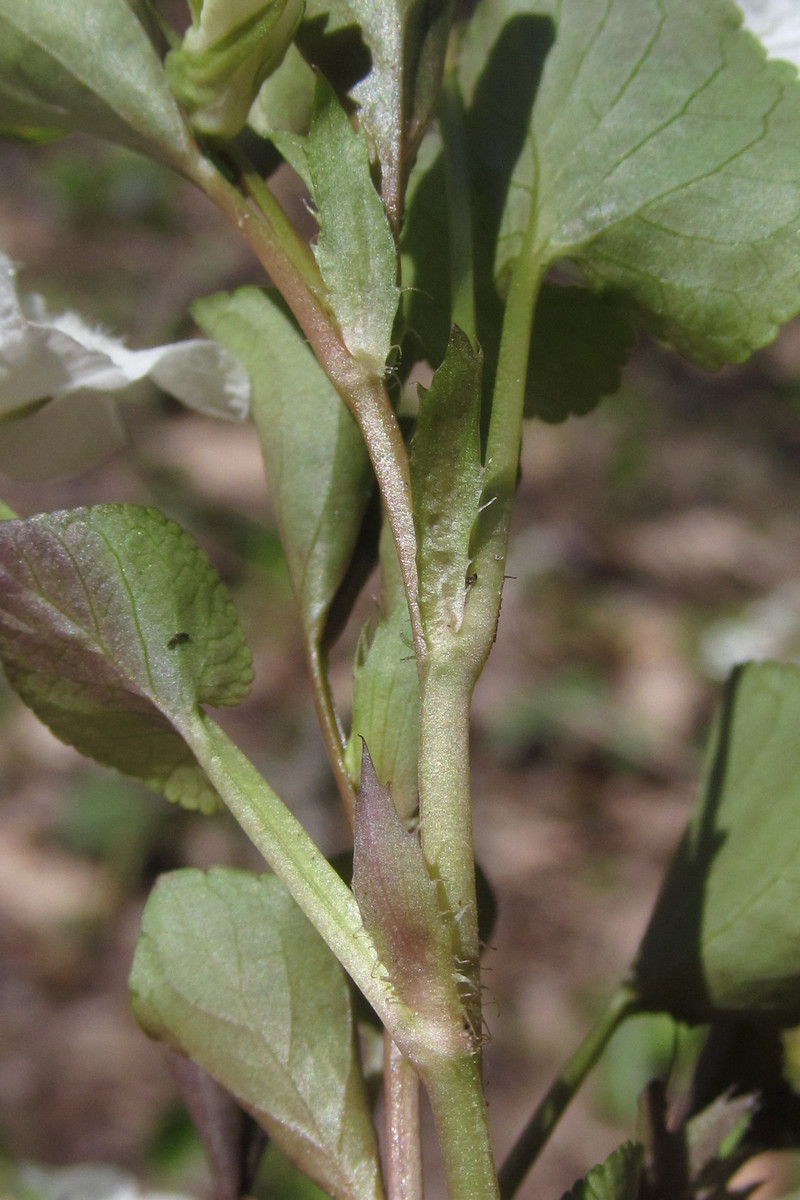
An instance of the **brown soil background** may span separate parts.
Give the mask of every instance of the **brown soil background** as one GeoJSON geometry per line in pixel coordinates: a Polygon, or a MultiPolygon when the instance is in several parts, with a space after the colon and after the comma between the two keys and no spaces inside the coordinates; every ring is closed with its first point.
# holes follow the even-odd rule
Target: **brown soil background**
{"type": "MultiPolygon", "coordinates": [[[[497,644],[476,696],[474,722],[475,829],[478,856],[497,894],[500,918],[486,957],[487,1076],[492,1126],[501,1156],[565,1056],[581,1037],[631,959],[692,798],[705,729],[719,684],[703,669],[702,640],[715,622],[800,579],[800,327],[792,327],[748,365],[708,376],[650,345],[637,352],[620,394],[587,419],[528,429],[513,546],[497,644]]],[[[152,1181],[207,1196],[208,1182],[196,1150],[167,1150],[169,1128],[181,1128],[174,1085],[159,1048],[143,1038],[128,1012],[127,975],[144,898],[158,871],[181,865],[260,865],[233,823],[174,811],[58,744],[3,688],[0,708],[0,1155],[51,1163],[113,1161],[152,1181]]],[[[144,404],[127,406],[130,448],[82,478],[40,486],[0,479],[1,496],[21,513],[109,500],[157,504],[198,536],[232,587],[255,652],[258,678],[250,701],[224,722],[328,852],[346,843],[304,677],[301,645],[252,429],[207,421],[146,393],[144,404]]],[[[135,157],[73,139],[42,150],[0,147],[0,246],[25,267],[20,282],[143,346],[189,334],[187,307],[195,296],[262,279],[256,262],[201,196],[135,157]]],[[[660,1060],[653,1035],[633,1033],[620,1042],[616,1066],[605,1059],[519,1195],[552,1200],[634,1129],[636,1093],[660,1060]]],[[[336,687],[346,696],[352,627],[335,660],[336,687]]],[[[763,1200],[791,1181],[791,1163],[775,1160],[763,1200]]],[[[360,615],[375,605],[368,588],[360,615]]]]}

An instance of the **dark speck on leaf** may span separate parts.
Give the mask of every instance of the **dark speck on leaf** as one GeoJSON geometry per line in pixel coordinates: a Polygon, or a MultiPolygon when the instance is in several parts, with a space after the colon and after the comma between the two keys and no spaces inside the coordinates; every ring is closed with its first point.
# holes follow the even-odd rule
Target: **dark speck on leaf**
{"type": "Polygon", "coordinates": [[[170,637],[167,643],[167,648],[171,650],[176,648],[178,646],[191,642],[191,637],[189,633],[181,631],[170,637]]]}

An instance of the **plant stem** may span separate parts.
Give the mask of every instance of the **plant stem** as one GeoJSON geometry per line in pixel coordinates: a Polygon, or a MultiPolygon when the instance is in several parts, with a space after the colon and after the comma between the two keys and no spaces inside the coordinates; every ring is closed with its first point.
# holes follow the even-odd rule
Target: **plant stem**
{"type": "Polygon", "coordinates": [[[421,1067],[420,1071],[430,1100],[442,1153],[450,1200],[495,1200],[499,1196],[497,1179],[489,1140],[479,1054],[473,1052],[456,1059],[440,1060],[421,1067]]]}
{"type": "Polygon", "coordinates": [[[325,655],[320,650],[318,637],[314,634],[307,647],[307,658],[316,713],[329,761],[349,824],[354,825],[355,792],[344,761],[344,738],[334,705],[325,655]]]}
{"type": "Polygon", "coordinates": [[[535,193],[531,202],[531,215],[513,271],[505,309],[488,435],[481,511],[473,538],[474,546],[473,565],[476,581],[470,592],[461,633],[465,640],[471,640],[485,661],[494,640],[502,596],[512,504],[516,490],[521,446],[526,380],[531,332],[537,298],[547,266],[546,249],[537,245],[537,208],[535,193]]]}
{"type": "Polygon", "coordinates": [[[433,656],[425,665],[421,687],[419,741],[420,829],[423,849],[428,867],[439,888],[443,909],[452,927],[456,967],[463,980],[462,994],[474,1038],[480,1037],[481,1025],[479,967],[479,945],[470,795],[469,738],[469,719],[472,682],[459,664],[433,656]]]}
{"type": "Polygon", "coordinates": [[[384,1088],[386,1123],[386,1176],[387,1200],[423,1200],[422,1160],[420,1138],[419,1079],[412,1065],[402,1054],[387,1032],[384,1032],[384,1088]]]}
{"type": "Polygon", "coordinates": [[[441,1043],[438,1030],[429,1031],[414,1012],[398,999],[369,934],[365,930],[355,897],[321,853],[308,834],[241,751],[212,720],[200,712],[180,725],[182,734],[229,809],[371,1004],[402,1049],[420,1054],[436,1051],[441,1043]]]}
{"type": "Polygon", "coordinates": [[[558,1121],[622,1021],[636,1011],[637,1004],[633,993],[624,984],[612,998],[607,1008],[571,1056],[539,1105],[509,1154],[499,1173],[501,1200],[510,1200],[550,1137],[558,1121]]]}
{"type": "Polygon", "coordinates": [[[204,158],[195,165],[193,179],[240,230],[288,304],[332,384],[359,424],[372,462],[399,557],[410,613],[415,650],[420,661],[424,658],[426,649],[419,612],[415,527],[413,521],[407,448],[382,378],[352,356],[343,341],[340,330],[320,291],[311,285],[307,273],[307,246],[282,214],[276,226],[271,206],[260,196],[258,209],[204,158]]]}

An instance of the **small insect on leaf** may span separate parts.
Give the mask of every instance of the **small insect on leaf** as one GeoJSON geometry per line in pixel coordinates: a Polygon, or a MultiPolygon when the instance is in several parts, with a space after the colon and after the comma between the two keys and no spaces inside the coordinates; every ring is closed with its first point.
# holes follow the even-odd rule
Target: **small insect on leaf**
{"type": "Polygon", "coordinates": [[[192,639],[189,633],[181,630],[170,637],[167,642],[167,648],[171,650],[176,648],[177,646],[190,643],[192,639]]]}

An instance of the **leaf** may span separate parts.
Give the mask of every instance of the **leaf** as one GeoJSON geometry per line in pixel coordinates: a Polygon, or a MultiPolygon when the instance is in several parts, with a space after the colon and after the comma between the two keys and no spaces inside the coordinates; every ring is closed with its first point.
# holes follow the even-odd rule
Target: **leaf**
{"type": "Polygon", "coordinates": [[[443,645],[457,633],[462,622],[469,589],[470,537],[478,514],[483,478],[480,437],[482,355],[473,349],[466,334],[454,326],[444,362],[435,374],[430,389],[419,388],[420,408],[412,447],[411,476],[419,549],[420,607],[428,639],[443,645]]]}
{"type": "Polygon", "coordinates": [[[451,334],[450,222],[446,173],[440,133],[433,128],[422,142],[416,162],[411,172],[406,195],[406,215],[400,238],[402,278],[401,312],[410,332],[408,356],[404,353],[402,363],[407,357],[426,360],[435,367],[443,361],[451,334]]]}
{"type": "Polygon", "coordinates": [[[125,0],[0,0],[0,127],[7,131],[82,131],[140,149],[180,169],[191,158],[192,144],[155,50],[142,26],[125,0]]]}
{"type": "Polygon", "coordinates": [[[356,1053],[349,987],[341,967],[276,876],[216,868],[208,872],[188,869],[161,876],[147,903],[131,975],[134,1014],[147,1033],[193,1059],[237,1097],[296,1164],[316,1180],[336,1200],[378,1200],[383,1195],[375,1136],[356,1053]]]}
{"type": "Polygon", "coordinates": [[[616,1149],[603,1163],[596,1166],[589,1171],[585,1179],[575,1184],[570,1192],[565,1194],[562,1200],[637,1200],[640,1173],[642,1165],[643,1151],[641,1144],[629,1140],[616,1149]]]}
{"type": "Polygon", "coordinates": [[[732,674],[714,725],[698,805],[672,862],[638,954],[633,981],[645,1008],[668,1011],[679,1019],[701,1024],[725,1015],[763,1019],[788,1027],[800,1023],[800,745],[796,736],[800,712],[800,667],[767,662],[744,665],[732,674]]]}
{"type": "Polygon", "coordinates": [[[358,71],[358,47],[350,40],[350,56],[355,66],[355,74],[336,89],[348,95],[357,108],[359,123],[366,136],[372,156],[380,163],[381,193],[390,222],[396,232],[401,220],[404,185],[417,148],[435,108],[453,12],[453,0],[307,0],[307,32],[300,39],[311,59],[332,83],[337,84],[336,74],[341,70],[341,43],[355,27],[360,27],[363,66],[358,71]],[[321,38],[317,32],[320,26],[325,30],[321,38]]]}
{"type": "Polygon", "coordinates": [[[596,294],[585,288],[556,286],[545,282],[541,290],[533,323],[526,390],[525,413],[527,417],[537,416],[549,422],[560,422],[570,415],[583,415],[591,411],[604,395],[614,394],[619,388],[622,370],[636,341],[636,335],[618,298],[608,294],[596,294]]]}
{"type": "Polygon", "coordinates": [[[365,742],[361,762],[361,781],[356,798],[354,831],[353,888],[366,930],[370,933],[398,997],[418,1015],[444,1026],[461,1018],[461,1004],[455,982],[452,940],[443,920],[435,883],[430,875],[417,834],[408,831],[399,818],[389,790],[381,787],[365,742]]]}
{"type": "Polygon", "coordinates": [[[536,220],[536,260],[545,264],[564,258],[576,263],[592,287],[626,294],[649,329],[693,360],[710,367],[743,359],[776,336],[777,328],[800,308],[800,163],[796,151],[800,114],[800,89],[793,66],[775,60],[766,62],[759,42],[738,28],[742,16],[729,0],[579,0],[562,1],[494,0],[482,6],[484,36],[491,25],[498,35],[549,13],[557,23],[556,41],[546,60],[525,147],[518,160],[507,194],[495,269],[503,277],[518,256],[529,221],[536,220]]]}
{"type": "Polygon", "coordinates": [[[353,677],[353,705],[352,730],[346,751],[348,772],[355,787],[361,775],[362,741],[369,745],[376,773],[382,786],[390,786],[395,807],[402,820],[411,820],[419,805],[418,773],[419,677],[413,646],[409,614],[395,549],[388,528],[385,524],[380,545],[383,613],[372,631],[368,624],[363,630],[356,653],[353,677]]]}
{"type": "Polygon", "coordinates": [[[252,409],[262,451],[269,486],[279,522],[293,583],[309,640],[316,645],[321,638],[330,606],[350,563],[374,483],[368,456],[358,427],[314,357],[294,322],[269,296],[255,288],[243,288],[232,294],[218,294],[195,302],[192,312],[199,325],[238,357],[250,374],[253,388],[252,409]]]}
{"type": "Polygon", "coordinates": [[[172,800],[207,811],[216,806],[217,795],[180,734],[194,723],[199,705],[237,705],[250,688],[252,661],[226,588],[199,547],[179,527],[153,509],[111,503],[0,523],[0,655],[11,685],[55,735],[100,762],[144,780],[172,800]]]}
{"type": "Polygon", "coordinates": [[[313,70],[302,56],[295,43],[288,47],[283,61],[276,71],[264,82],[250,111],[248,122],[259,135],[266,137],[278,131],[287,131],[304,137],[308,133],[312,116],[316,77],[313,70]]]}
{"type": "Polygon", "coordinates": [[[308,165],[320,231],[314,251],[329,294],[328,299],[351,354],[382,375],[391,345],[392,328],[398,302],[395,245],[384,209],[371,181],[367,144],[362,134],[353,128],[330,85],[320,76],[317,83],[314,112],[307,142],[308,165]]]}

